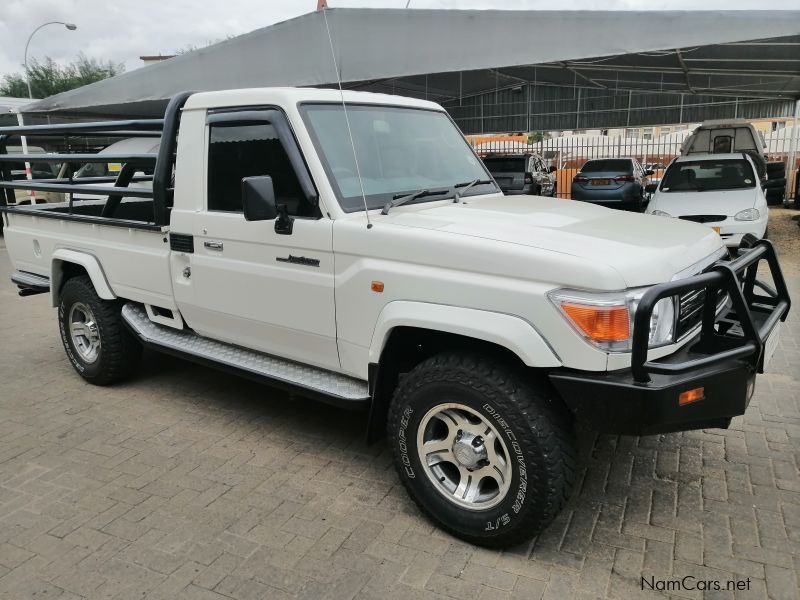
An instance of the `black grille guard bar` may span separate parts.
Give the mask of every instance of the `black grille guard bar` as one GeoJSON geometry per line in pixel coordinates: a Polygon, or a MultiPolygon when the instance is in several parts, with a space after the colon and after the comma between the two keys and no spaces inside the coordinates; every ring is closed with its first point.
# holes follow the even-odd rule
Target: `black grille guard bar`
{"type": "Polygon", "coordinates": [[[650,374],[669,374],[680,373],[731,359],[747,359],[755,370],[760,370],[765,341],[777,322],[785,320],[791,305],[789,294],[773,245],[767,240],[759,240],[749,249],[739,251],[740,255],[729,263],[716,263],[709,271],[683,279],[654,286],[644,293],[635,312],[632,342],[632,356],[631,369],[634,381],[640,385],[651,381],[650,374]],[[700,289],[706,289],[700,338],[692,347],[702,350],[702,356],[682,363],[647,361],[651,316],[658,300],[685,292],[700,289]],[[726,291],[732,303],[732,310],[719,318],[732,318],[741,326],[744,336],[732,336],[717,332],[715,325],[718,320],[716,312],[718,291],[726,291]],[[756,280],[758,266],[761,260],[767,260],[775,288],[756,280]],[[753,309],[763,313],[769,309],[766,319],[758,327],[753,317],[753,309]],[[755,294],[756,286],[768,295],[755,294]]]}

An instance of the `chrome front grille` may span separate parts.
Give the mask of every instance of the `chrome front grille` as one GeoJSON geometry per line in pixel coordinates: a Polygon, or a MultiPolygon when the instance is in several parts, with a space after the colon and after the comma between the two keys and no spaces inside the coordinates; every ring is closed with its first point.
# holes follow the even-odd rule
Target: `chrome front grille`
{"type": "Polygon", "coordinates": [[[702,319],[702,312],[706,295],[705,289],[691,290],[679,296],[679,305],[676,329],[677,339],[681,338],[701,323],[702,319]]]}

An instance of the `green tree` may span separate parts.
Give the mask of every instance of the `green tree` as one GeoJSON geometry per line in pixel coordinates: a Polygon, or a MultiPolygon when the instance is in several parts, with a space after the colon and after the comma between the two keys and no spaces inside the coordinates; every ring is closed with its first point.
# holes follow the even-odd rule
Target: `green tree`
{"type": "Polygon", "coordinates": [[[540,142],[544,140],[550,139],[550,135],[551,134],[539,131],[535,131],[528,134],[528,144],[535,144],[540,142]]]}
{"type": "MultiPolygon", "coordinates": [[[[34,59],[29,61],[28,68],[33,98],[42,98],[73,89],[111,77],[124,71],[124,64],[110,61],[100,61],[88,58],[80,53],[75,60],[68,64],[62,66],[49,57],[45,57],[42,61],[34,59]]],[[[5,75],[0,90],[0,95],[24,98],[28,97],[27,81],[24,72],[5,75]]]]}

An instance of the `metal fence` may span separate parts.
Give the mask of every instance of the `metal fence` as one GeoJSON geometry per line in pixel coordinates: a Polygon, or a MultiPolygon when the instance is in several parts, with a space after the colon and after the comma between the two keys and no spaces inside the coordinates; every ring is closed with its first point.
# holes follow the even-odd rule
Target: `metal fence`
{"type": "MultiPolygon", "coordinates": [[[[479,156],[500,155],[536,154],[544,158],[547,163],[556,167],[556,174],[558,181],[558,197],[569,198],[572,179],[587,160],[598,158],[630,157],[637,159],[644,166],[655,171],[654,177],[658,178],[673,159],[680,155],[681,145],[695,127],[691,126],[680,131],[651,139],[630,135],[626,131],[617,135],[551,134],[542,133],[532,134],[540,140],[532,143],[517,135],[502,136],[492,139],[485,136],[468,138],[479,156]]],[[[797,193],[797,181],[800,156],[796,156],[794,166],[790,169],[788,164],[791,147],[792,126],[788,126],[765,135],[766,153],[769,161],[780,161],[785,163],[790,192],[786,199],[793,199],[797,193]]]]}

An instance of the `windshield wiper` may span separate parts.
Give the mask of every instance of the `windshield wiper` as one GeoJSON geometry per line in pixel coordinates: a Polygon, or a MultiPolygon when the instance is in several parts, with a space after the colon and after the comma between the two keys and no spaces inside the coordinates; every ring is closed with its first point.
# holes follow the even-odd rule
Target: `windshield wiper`
{"type": "Polygon", "coordinates": [[[453,199],[454,203],[460,203],[462,195],[475,185],[480,185],[494,183],[492,180],[488,180],[474,179],[474,180],[467,182],[458,183],[453,186],[456,190],[455,194],[453,199]],[[463,188],[465,189],[458,189],[463,188]]]}
{"type": "Polygon", "coordinates": [[[393,200],[384,205],[384,206],[380,214],[387,215],[392,208],[399,206],[417,199],[423,197],[444,194],[450,191],[450,188],[446,188],[442,189],[424,189],[408,194],[399,194],[394,196],[393,200]]]}
{"type": "Polygon", "coordinates": [[[476,180],[458,183],[448,188],[430,189],[424,189],[408,194],[399,194],[394,196],[393,200],[384,205],[381,214],[387,215],[392,208],[399,206],[423,197],[443,194],[448,193],[451,189],[455,189],[454,202],[459,202],[462,195],[472,187],[477,185],[494,183],[492,180],[488,180],[474,179],[476,180]]]}

